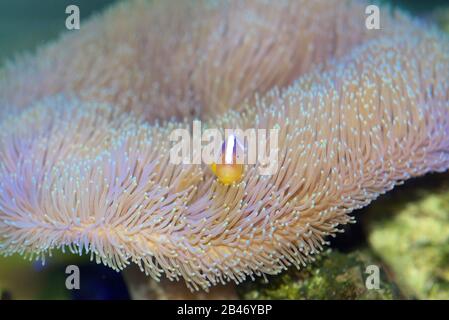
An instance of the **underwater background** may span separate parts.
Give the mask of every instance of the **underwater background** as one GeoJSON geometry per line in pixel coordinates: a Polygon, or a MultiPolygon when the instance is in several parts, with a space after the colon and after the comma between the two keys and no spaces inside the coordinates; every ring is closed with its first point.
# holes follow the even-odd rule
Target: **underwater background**
{"type": "MultiPolygon", "coordinates": [[[[433,174],[422,178],[412,180],[381,197],[366,208],[357,211],[358,224],[345,227],[346,231],[331,242],[331,247],[315,263],[300,271],[292,269],[279,276],[269,278],[268,285],[261,280],[245,283],[237,288],[238,298],[259,299],[449,299],[449,174],[433,174]],[[382,266],[380,290],[367,290],[365,284],[366,273],[364,266],[374,264],[382,266]]],[[[18,257],[0,258],[0,299],[126,299],[134,297],[122,274],[90,261],[88,256],[58,255],[48,258],[44,265],[39,261],[30,262],[18,257]],[[67,290],[65,286],[65,267],[71,264],[79,266],[82,277],[81,290],[67,290]]],[[[78,5],[81,12],[81,27],[84,20],[120,0],[4,0],[0,0],[0,67],[17,55],[33,52],[39,46],[56,39],[61,32],[68,32],[65,27],[65,8],[72,4],[78,5]]],[[[449,0],[383,0],[379,3],[388,3],[428,20],[435,20],[440,27],[449,33],[449,0]]]]}

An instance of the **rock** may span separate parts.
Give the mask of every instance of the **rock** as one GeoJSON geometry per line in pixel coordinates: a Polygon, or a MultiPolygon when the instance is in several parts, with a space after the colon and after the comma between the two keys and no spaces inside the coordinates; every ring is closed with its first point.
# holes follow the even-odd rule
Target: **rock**
{"type": "Polygon", "coordinates": [[[449,299],[449,187],[446,182],[436,188],[425,184],[417,188],[398,190],[368,209],[368,217],[364,224],[368,233],[368,240],[374,251],[389,266],[402,290],[408,297],[423,299],[449,299]]]}
{"type": "Polygon", "coordinates": [[[330,249],[320,257],[313,263],[301,270],[291,269],[287,272],[278,276],[270,277],[267,284],[262,278],[254,282],[249,281],[241,285],[237,288],[241,298],[246,299],[355,299],[393,299],[400,298],[399,292],[394,284],[387,278],[379,261],[367,250],[358,250],[348,253],[341,253],[336,250],[332,251],[330,249]],[[371,265],[375,265],[379,267],[380,273],[379,289],[367,289],[366,280],[369,274],[365,273],[366,268],[371,265]]]}

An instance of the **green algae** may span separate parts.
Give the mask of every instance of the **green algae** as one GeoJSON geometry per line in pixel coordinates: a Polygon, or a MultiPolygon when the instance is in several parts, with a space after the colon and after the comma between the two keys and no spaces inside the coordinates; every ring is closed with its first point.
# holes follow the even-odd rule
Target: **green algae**
{"type": "Polygon", "coordinates": [[[445,186],[435,192],[418,189],[411,192],[396,195],[392,200],[379,203],[371,208],[369,212],[370,219],[366,222],[368,233],[368,241],[375,252],[381,257],[394,273],[398,283],[403,291],[410,297],[415,297],[421,299],[449,299],[449,187],[445,186]],[[393,207],[390,205],[393,200],[397,204],[393,207]]]}
{"type": "Polygon", "coordinates": [[[316,262],[300,270],[291,270],[281,275],[270,278],[267,284],[261,279],[254,282],[248,282],[238,287],[238,291],[241,298],[246,299],[346,299],[356,300],[373,299],[379,300],[388,299],[396,299],[401,297],[397,288],[387,277],[378,259],[374,257],[368,249],[358,250],[348,253],[342,253],[335,250],[333,252],[330,249],[317,258],[316,262]],[[366,278],[370,275],[365,272],[367,267],[374,264],[380,266],[380,284],[379,289],[367,289],[366,282],[366,278]]]}
{"type": "Polygon", "coordinates": [[[70,299],[70,293],[65,286],[66,275],[64,271],[66,266],[72,264],[78,265],[88,263],[88,257],[71,254],[64,254],[55,251],[52,257],[47,258],[44,266],[41,261],[31,262],[18,255],[7,257],[0,256],[0,299],[18,299],[22,300],[35,299],[59,299],[70,299]]]}
{"type": "Polygon", "coordinates": [[[449,33],[449,7],[447,7],[436,11],[434,15],[436,21],[440,28],[444,31],[448,33],[449,33]]]}

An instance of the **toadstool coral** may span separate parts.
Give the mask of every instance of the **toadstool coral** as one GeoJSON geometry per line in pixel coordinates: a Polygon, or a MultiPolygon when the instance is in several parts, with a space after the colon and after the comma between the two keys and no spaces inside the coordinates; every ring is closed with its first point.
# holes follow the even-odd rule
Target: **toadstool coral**
{"type": "Polygon", "coordinates": [[[249,277],[278,273],[290,266],[304,266],[339,230],[339,226],[354,221],[349,212],[366,205],[401,181],[433,171],[445,171],[449,165],[449,83],[449,43],[447,37],[430,27],[423,31],[423,26],[403,15],[382,15],[382,31],[364,29],[364,3],[335,1],[255,1],[201,2],[193,6],[187,2],[132,2],[118,6],[85,25],[79,33],[69,34],[31,56],[20,58],[5,68],[5,80],[0,83],[0,251],[7,255],[16,253],[40,256],[57,249],[90,253],[96,260],[119,270],[134,262],[146,273],[158,279],[163,273],[171,280],[184,278],[191,289],[199,289],[233,280],[238,283],[249,277]],[[170,162],[170,132],[176,128],[189,126],[188,119],[201,116],[210,128],[279,128],[279,169],[272,176],[260,176],[254,166],[248,164],[241,183],[226,186],[217,181],[206,165],[175,165],[170,162]]]}
{"type": "Polygon", "coordinates": [[[315,65],[326,63],[330,58],[341,57],[356,45],[386,33],[401,33],[400,29],[407,29],[410,24],[394,24],[388,16],[383,19],[384,32],[371,32],[365,28],[365,5],[356,3],[349,5],[336,1],[278,1],[275,5],[269,1],[170,1],[133,1],[115,6],[102,16],[85,23],[79,32],[67,34],[55,43],[42,48],[33,56],[22,57],[18,62],[9,64],[4,70],[6,79],[0,87],[0,104],[5,108],[20,109],[43,97],[60,93],[74,93],[85,100],[112,103],[118,108],[125,110],[131,109],[150,121],[174,117],[181,118],[192,115],[204,118],[225,111],[230,108],[237,109],[245,100],[254,98],[255,93],[262,94],[275,87],[290,85],[299,75],[311,70],[315,65]]]}

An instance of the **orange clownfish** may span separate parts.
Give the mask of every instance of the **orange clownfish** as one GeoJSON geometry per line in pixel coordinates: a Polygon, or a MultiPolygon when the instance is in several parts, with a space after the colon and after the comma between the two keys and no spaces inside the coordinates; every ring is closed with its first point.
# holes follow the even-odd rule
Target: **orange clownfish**
{"type": "Polygon", "coordinates": [[[237,161],[242,153],[238,152],[243,150],[243,146],[234,135],[230,135],[227,140],[227,142],[222,144],[222,151],[220,156],[221,160],[219,163],[215,163],[215,162],[211,164],[211,169],[217,178],[222,184],[227,185],[240,182],[243,176],[244,170],[244,166],[241,161],[237,161]]]}

